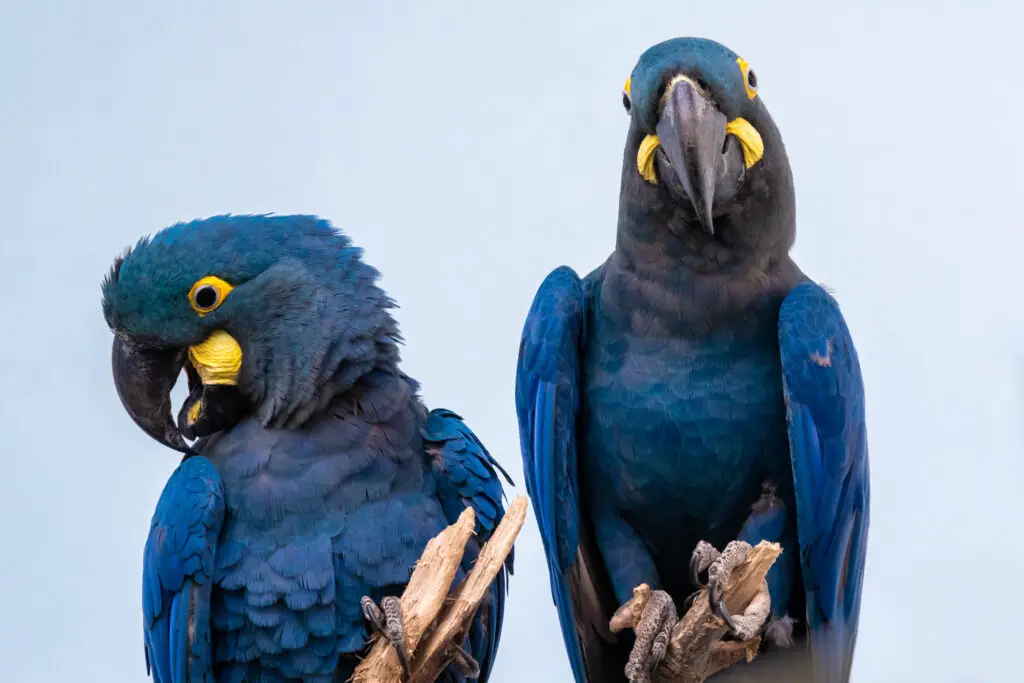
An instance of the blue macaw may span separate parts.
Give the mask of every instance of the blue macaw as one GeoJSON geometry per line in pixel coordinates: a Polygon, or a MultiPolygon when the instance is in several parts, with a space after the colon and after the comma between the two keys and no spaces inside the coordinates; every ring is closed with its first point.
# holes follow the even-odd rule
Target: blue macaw
{"type": "Polygon", "coordinates": [[[677,617],[675,605],[701,587],[707,571],[710,605],[739,639],[763,633],[767,651],[800,644],[806,673],[829,683],[848,680],[856,639],[869,521],[869,477],[863,384],[856,351],[835,299],[801,272],[788,255],[796,234],[793,180],[782,138],[758,93],[759,82],[748,63],[723,45],[706,39],[677,37],[644,51],[622,91],[630,121],[623,161],[616,247],[610,257],[583,279],[567,266],[555,269],[541,285],[524,326],[518,361],[516,399],[526,480],[543,538],[554,600],[576,682],[649,679],[665,653],[651,641],[666,637],[677,617]],[[725,582],[747,546],[763,540],[781,543],[784,551],[767,578],[770,609],[731,616],[721,600],[725,582]],[[609,619],[643,582],[651,585],[660,608],[646,611],[633,639],[609,633],[609,619]]]}
{"type": "MultiPolygon", "coordinates": [[[[222,216],[172,226],[140,242],[115,262],[102,287],[104,317],[115,335],[112,352],[115,386],[128,413],[148,435],[186,455],[160,495],[144,552],[143,583],[144,640],[147,666],[157,683],[347,682],[366,647],[369,626],[387,636],[408,669],[399,597],[426,543],[470,505],[476,513],[476,529],[458,575],[464,575],[504,513],[501,468],[459,416],[447,410],[427,411],[418,394],[419,384],[399,369],[399,330],[390,310],[395,305],[376,284],[378,272],[363,262],[360,250],[324,219],[301,216],[222,216]],[[170,391],[184,367],[190,392],[174,423],[171,412],[170,391]]],[[[501,634],[507,582],[514,561],[510,555],[442,681],[488,680],[501,634]]]]}

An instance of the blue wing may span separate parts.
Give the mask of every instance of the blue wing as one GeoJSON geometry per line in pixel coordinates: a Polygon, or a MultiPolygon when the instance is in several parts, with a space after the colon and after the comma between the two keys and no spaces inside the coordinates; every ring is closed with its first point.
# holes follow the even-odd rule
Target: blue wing
{"type": "MultiPolygon", "coordinates": [[[[438,409],[430,412],[422,431],[425,444],[438,484],[438,492],[448,523],[454,523],[466,507],[473,507],[476,521],[475,539],[468,545],[462,568],[468,570],[504,515],[503,489],[498,472],[512,485],[510,477],[458,415],[448,410],[438,409]]],[[[514,547],[490,590],[490,600],[480,608],[469,633],[470,652],[481,666],[480,683],[486,683],[493,665],[501,634],[509,575],[513,573],[514,547]]]]}
{"type": "Polygon", "coordinates": [[[827,683],[846,682],[849,676],[857,633],[869,522],[869,474],[864,391],[858,357],[845,322],[834,299],[818,285],[806,281],[789,293],[780,310],[779,332],[785,395],[788,411],[790,448],[796,495],[801,568],[807,597],[807,619],[817,680],[827,683]]]}
{"type": "Polygon", "coordinates": [[[202,456],[192,456],[182,462],[166,484],[157,505],[144,551],[143,568],[143,604],[147,669],[157,683],[213,683],[210,613],[210,597],[217,539],[224,517],[224,504],[221,481],[211,462],[202,456]]]}
{"type": "Polygon", "coordinates": [[[591,539],[593,534],[586,516],[581,515],[581,490],[577,459],[577,418],[580,406],[581,349],[585,338],[586,312],[585,285],[572,269],[563,266],[551,272],[539,288],[525,323],[520,346],[516,385],[516,402],[526,483],[537,518],[548,565],[550,584],[573,674],[577,683],[593,682],[616,672],[602,661],[609,649],[607,623],[614,609],[614,597],[610,597],[602,563],[591,539]]]}

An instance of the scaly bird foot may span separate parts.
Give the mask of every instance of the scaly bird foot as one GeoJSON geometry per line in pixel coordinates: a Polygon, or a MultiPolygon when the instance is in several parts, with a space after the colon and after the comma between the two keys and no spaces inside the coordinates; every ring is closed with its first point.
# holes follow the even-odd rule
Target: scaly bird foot
{"type": "Polygon", "coordinates": [[[767,583],[763,581],[759,592],[746,609],[743,615],[731,615],[724,601],[725,589],[733,570],[746,559],[752,547],[748,543],[741,541],[733,541],[728,544],[719,557],[713,561],[708,569],[708,598],[712,612],[724,621],[732,635],[740,641],[750,640],[760,632],[769,615],[771,603],[767,583]]]}
{"type": "Polygon", "coordinates": [[[384,597],[379,606],[368,596],[364,596],[361,600],[361,606],[364,616],[372,629],[384,637],[394,648],[403,673],[403,680],[408,680],[411,674],[409,657],[405,641],[405,632],[400,598],[392,596],[384,597]]]}
{"type": "Polygon", "coordinates": [[[655,669],[665,656],[673,630],[678,621],[678,616],[673,600],[666,592],[660,591],[653,591],[643,609],[639,621],[635,627],[635,642],[625,669],[626,678],[632,683],[649,683],[655,669]]]}

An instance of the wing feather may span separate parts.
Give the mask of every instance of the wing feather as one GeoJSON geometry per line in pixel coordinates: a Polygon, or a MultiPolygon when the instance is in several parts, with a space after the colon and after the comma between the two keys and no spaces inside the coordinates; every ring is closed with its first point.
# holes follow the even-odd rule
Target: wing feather
{"type": "Polygon", "coordinates": [[[614,639],[606,626],[614,608],[604,567],[592,539],[593,531],[587,516],[581,513],[582,494],[577,457],[577,422],[580,409],[582,348],[586,327],[586,297],[584,284],[572,269],[563,266],[550,273],[537,292],[523,329],[517,370],[516,401],[526,485],[533,504],[548,565],[550,585],[572,671],[577,683],[621,679],[621,670],[607,660],[614,639]]]}
{"type": "MultiPolygon", "coordinates": [[[[476,517],[476,535],[463,561],[463,571],[469,571],[482,545],[488,541],[506,511],[503,504],[504,493],[499,472],[511,486],[512,480],[459,415],[443,408],[429,412],[422,434],[438,485],[439,497],[449,523],[454,523],[465,507],[473,507],[476,517]]],[[[479,609],[469,633],[470,651],[481,667],[480,683],[486,683],[492,669],[500,640],[509,578],[513,571],[514,547],[490,589],[490,600],[479,609]]]]}
{"type": "Polygon", "coordinates": [[[864,390],[858,357],[849,330],[835,300],[819,285],[807,281],[794,289],[785,300],[780,311],[779,330],[791,456],[796,496],[801,568],[807,599],[807,620],[817,681],[836,683],[848,681],[857,635],[869,523],[869,473],[864,390]]]}
{"type": "Polygon", "coordinates": [[[213,683],[210,603],[216,546],[224,516],[224,500],[221,480],[209,460],[201,456],[190,456],[182,462],[167,483],[158,502],[144,551],[143,586],[144,636],[147,667],[156,683],[213,683]]]}

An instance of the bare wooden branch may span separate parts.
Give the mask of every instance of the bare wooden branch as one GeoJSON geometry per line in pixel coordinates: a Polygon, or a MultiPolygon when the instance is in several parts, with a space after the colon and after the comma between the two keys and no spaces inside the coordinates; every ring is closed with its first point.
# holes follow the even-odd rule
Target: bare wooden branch
{"type": "Polygon", "coordinates": [[[481,601],[500,570],[514,543],[525,521],[528,504],[526,496],[519,496],[513,500],[500,523],[481,551],[473,569],[456,590],[450,605],[414,661],[413,674],[409,683],[432,683],[452,659],[450,647],[452,643],[460,643],[465,635],[481,601]]]}
{"type": "MultiPolygon", "coordinates": [[[[453,658],[453,645],[461,642],[484,596],[500,570],[524,523],[528,505],[526,496],[518,496],[513,500],[499,525],[481,551],[473,568],[449,598],[452,581],[464,555],[465,546],[474,528],[475,519],[471,508],[464,510],[458,521],[429,542],[414,570],[401,599],[407,646],[412,662],[410,683],[432,683],[453,658]]],[[[401,669],[393,649],[386,640],[375,635],[369,655],[357,666],[353,679],[354,683],[401,683],[401,669]]]]}
{"type": "MultiPolygon", "coordinates": [[[[456,522],[429,541],[412,574],[401,599],[406,638],[406,644],[409,654],[413,656],[422,637],[441,609],[463,556],[465,546],[475,527],[475,516],[472,508],[467,507],[456,522]]],[[[386,640],[375,634],[369,655],[356,667],[353,679],[354,683],[401,683],[401,668],[394,650],[386,640]]]]}
{"type": "MultiPolygon", "coordinates": [[[[760,636],[741,642],[720,642],[727,630],[725,624],[711,610],[706,589],[701,589],[690,608],[674,628],[665,658],[655,672],[654,683],[702,683],[710,676],[741,661],[750,662],[756,657],[760,643],[760,636]]],[[[749,552],[745,560],[734,569],[726,585],[724,596],[726,605],[731,614],[742,614],[761,591],[767,573],[783,550],[779,544],[762,541],[749,552]]],[[[634,588],[634,597],[617,610],[610,623],[611,630],[616,631],[635,627],[651,594],[650,588],[645,584],[634,588]]]]}

